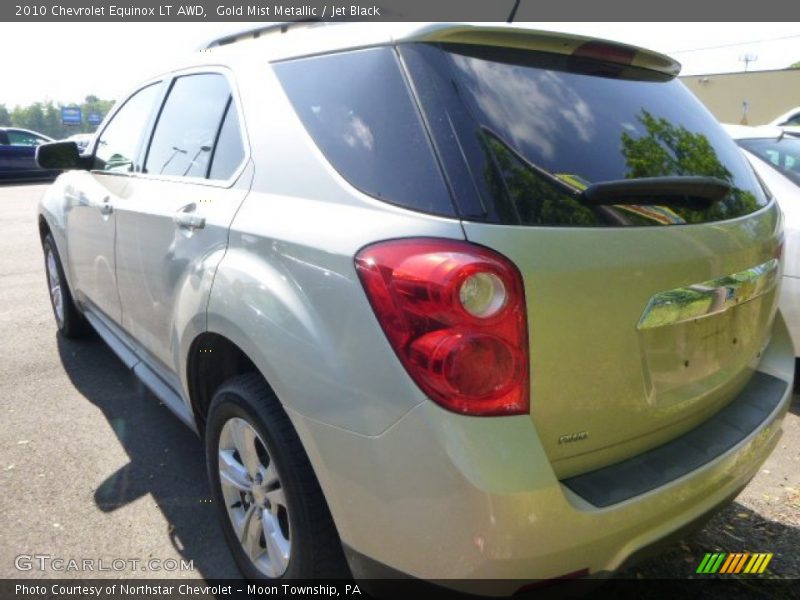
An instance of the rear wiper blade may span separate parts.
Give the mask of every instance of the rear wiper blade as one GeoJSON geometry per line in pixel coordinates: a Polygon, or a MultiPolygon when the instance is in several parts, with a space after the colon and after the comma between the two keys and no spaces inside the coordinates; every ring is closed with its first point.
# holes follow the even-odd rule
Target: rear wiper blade
{"type": "Polygon", "coordinates": [[[701,176],[666,176],[661,177],[630,179],[599,182],[589,185],[581,194],[581,200],[588,205],[598,206],[611,205],[658,205],[687,208],[694,210],[706,210],[714,203],[724,198],[731,190],[730,184],[718,178],[701,176]]]}

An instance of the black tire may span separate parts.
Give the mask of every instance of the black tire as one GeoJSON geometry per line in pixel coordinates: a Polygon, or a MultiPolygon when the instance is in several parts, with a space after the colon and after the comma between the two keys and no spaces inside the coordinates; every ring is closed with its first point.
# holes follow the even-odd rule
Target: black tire
{"type": "MultiPolygon", "coordinates": [[[[271,389],[259,373],[248,373],[228,380],[215,393],[210,406],[205,431],[205,448],[213,501],[217,506],[224,534],[239,569],[246,578],[254,580],[269,580],[349,577],[340,540],[318,482],[302,445],[288,417],[271,389]],[[288,527],[291,547],[287,568],[282,574],[272,577],[257,568],[246,552],[235,531],[222,488],[219,465],[220,440],[226,423],[236,418],[245,420],[255,431],[260,439],[257,445],[263,442],[269,459],[275,463],[286,502],[288,527]]],[[[257,502],[240,493],[243,502],[235,509],[244,511],[246,506],[256,506],[257,502]]]]}
{"type": "Polygon", "coordinates": [[[48,288],[48,293],[56,322],[59,332],[66,338],[74,339],[84,337],[89,329],[89,326],[75,304],[65,276],[61,260],[52,235],[48,233],[43,242],[44,257],[48,288]],[[60,317],[56,305],[56,300],[51,290],[49,259],[51,254],[55,264],[55,274],[58,278],[62,305],[62,314],[60,317]]]}

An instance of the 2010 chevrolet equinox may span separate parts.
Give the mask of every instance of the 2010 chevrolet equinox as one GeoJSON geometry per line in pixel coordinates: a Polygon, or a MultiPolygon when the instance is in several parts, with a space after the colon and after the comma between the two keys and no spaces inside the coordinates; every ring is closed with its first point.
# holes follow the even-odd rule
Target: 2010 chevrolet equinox
{"type": "Polygon", "coordinates": [[[719,507],[744,487],[777,443],[793,383],[793,350],[776,303],[782,265],[782,215],[731,140],[676,77],[680,66],[666,56],[615,43],[517,28],[435,24],[304,24],[265,29],[224,39],[140,86],[115,106],[84,156],[67,142],[41,146],[37,156],[42,167],[66,169],[41,200],[39,221],[51,298],[59,331],[73,338],[89,324],[160,399],[204,438],[211,484],[230,548],[244,575],[251,578],[332,577],[348,566],[356,577],[367,577],[379,567],[422,579],[497,579],[498,593],[515,591],[514,581],[611,572],[631,556],[719,507]]]}

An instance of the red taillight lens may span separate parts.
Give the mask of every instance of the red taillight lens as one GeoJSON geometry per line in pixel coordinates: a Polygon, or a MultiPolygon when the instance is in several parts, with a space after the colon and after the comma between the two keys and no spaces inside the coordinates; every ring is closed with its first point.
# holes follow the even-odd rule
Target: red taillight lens
{"type": "Polygon", "coordinates": [[[527,328],[524,294],[521,277],[515,266],[503,256],[486,248],[462,241],[422,238],[382,242],[363,249],[355,258],[356,269],[380,324],[405,368],[426,394],[448,410],[471,415],[504,415],[529,413],[527,328]]]}

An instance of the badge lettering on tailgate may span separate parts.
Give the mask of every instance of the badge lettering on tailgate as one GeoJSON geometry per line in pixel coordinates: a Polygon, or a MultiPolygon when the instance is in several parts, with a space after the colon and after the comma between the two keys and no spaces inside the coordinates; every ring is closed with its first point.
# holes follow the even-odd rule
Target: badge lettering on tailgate
{"type": "Polygon", "coordinates": [[[558,441],[559,444],[565,444],[584,440],[588,438],[588,433],[589,432],[585,431],[578,432],[559,436],[558,441]]]}

